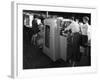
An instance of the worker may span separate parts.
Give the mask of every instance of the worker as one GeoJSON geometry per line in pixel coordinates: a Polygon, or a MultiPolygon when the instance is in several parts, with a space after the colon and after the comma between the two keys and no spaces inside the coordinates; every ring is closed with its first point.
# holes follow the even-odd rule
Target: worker
{"type": "Polygon", "coordinates": [[[79,30],[80,32],[79,24],[77,22],[76,23],[72,17],[71,20],[71,24],[64,30],[71,30],[71,34],[69,38],[71,38],[68,40],[71,40],[67,42],[69,42],[68,44],[68,48],[67,49],[69,55],[70,53],[69,61],[72,66],[75,66],[77,61],[78,61],[78,60],[80,56],[80,37],[79,30]]]}
{"type": "Polygon", "coordinates": [[[89,20],[90,19],[86,16],[84,17],[83,18],[84,25],[82,26],[81,27],[81,35],[82,33],[81,38],[82,41],[80,42],[82,42],[81,45],[84,46],[88,43],[88,40],[90,43],[91,37],[91,28],[88,22],[89,20]]]}
{"type": "Polygon", "coordinates": [[[37,15],[34,15],[34,17],[32,21],[32,33],[33,33],[31,41],[31,44],[32,42],[35,46],[36,44],[36,40],[37,34],[39,31],[38,25],[40,22],[40,20],[39,20],[37,15]]]}

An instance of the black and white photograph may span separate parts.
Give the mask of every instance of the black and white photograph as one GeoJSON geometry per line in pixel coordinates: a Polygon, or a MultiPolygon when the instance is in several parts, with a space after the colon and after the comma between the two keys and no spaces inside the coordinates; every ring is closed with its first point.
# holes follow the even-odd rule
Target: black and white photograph
{"type": "Polygon", "coordinates": [[[11,73],[13,77],[36,77],[36,76],[40,77],[51,75],[63,75],[81,73],[86,73],[95,72],[96,70],[96,62],[97,64],[96,58],[95,47],[95,42],[93,42],[95,39],[93,35],[95,34],[96,18],[96,8],[86,7],[82,6],[82,7],[71,6],[47,5],[36,4],[26,3],[20,3],[14,2],[13,5],[12,10],[13,8],[12,15],[15,18],[12,18],[12,44],[13,42],[12,49],[12,67],[12,71],[11,73]]]}
{"type": "Polygon", "coordinates": [[[84,13],[80,12],[62,11],[58,11],[32,10],[25,10],[25,8],[22,12],[23,26],[23,46],[22,44],[23,50],[23,68],[24,70],[29,69],[36,69],[55,68],[60,68],[67,67],[65,68],[72,67],[78,67],[91,66],[91,13],[86,12],[84,13]]]}

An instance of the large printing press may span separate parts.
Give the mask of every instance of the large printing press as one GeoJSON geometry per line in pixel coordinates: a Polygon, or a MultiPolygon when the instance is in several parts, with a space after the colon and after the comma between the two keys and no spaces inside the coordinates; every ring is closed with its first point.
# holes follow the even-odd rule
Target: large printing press
{"type": "Polygon", "coordinates": [[[57,18],[58,19],[52,18],[48,18],[50,19],[45,19],[44,22],[44,39],[43,48],[43,52],[47,55],[54,61],[58,60],[59,59],[63,59],[65,62],[67,60],[68,56],[69,55],[67,51],[68,43],[68,36],[70,33],[70,31],[64,31],[65,28],[70,25],[71,21],[72,20],[67,19],[57,18]]]}

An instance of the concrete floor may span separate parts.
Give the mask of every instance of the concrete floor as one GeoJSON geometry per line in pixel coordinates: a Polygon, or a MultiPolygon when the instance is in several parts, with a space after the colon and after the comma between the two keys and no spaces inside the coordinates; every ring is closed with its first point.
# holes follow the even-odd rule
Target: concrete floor
{"type": "MultiPolygon", "coordinates": [[[[35,46],[30,44],[30,37],[28,33],[26,32],[24,32],[23,37],[23,69],[31,69],[46,68],[50,68],[65,67],[72,67],[72,64],[69,63],[64,61],[61,59],[60,59],[55,62],[54,62],[46,55],[42,52],[42,50],[35,46]]],[[[86,56],[87,55],[82,55],[81,59],[78,63],[77,61],[77,66],[90,66],[90,57],[86,56]]]]}

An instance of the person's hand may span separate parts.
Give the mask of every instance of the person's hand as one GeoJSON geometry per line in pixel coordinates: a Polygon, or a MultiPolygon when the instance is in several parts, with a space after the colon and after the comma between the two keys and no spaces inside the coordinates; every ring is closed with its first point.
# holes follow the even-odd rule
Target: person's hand
{"type": "Polygon", "coordinates": [[[91,40],[88,40],[88,44],[90,45],[91,44],[91,40]]]}

